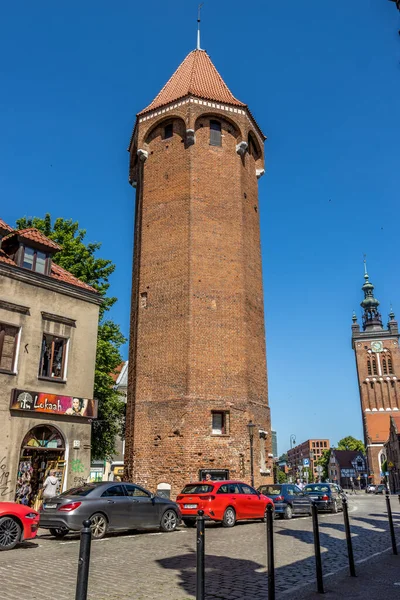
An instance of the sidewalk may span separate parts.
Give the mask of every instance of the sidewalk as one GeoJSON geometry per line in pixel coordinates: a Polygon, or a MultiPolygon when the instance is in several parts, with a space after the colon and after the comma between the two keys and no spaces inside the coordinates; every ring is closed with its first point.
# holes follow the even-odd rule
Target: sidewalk
{"type": "MultiPolygon", "coordinates": [[[[296,588],[289,593],[284,594],[287,598],[296,598],[296,600],[314,600],[324,598],[331,600],[337,600],[347,598],[354,600],[376,599],[383,600],[393,600],[400,597],[400,554],[395,557],[390,550],[369,560],[356,565],[356,578],[349,577],[348,569],[324,577],[325,594],[317,594],[316,589],[316,580],[312,585],[308,585],[301,588],[296,588]]],[[[283,595],[277,594],[278,598],[283,595]]]]}

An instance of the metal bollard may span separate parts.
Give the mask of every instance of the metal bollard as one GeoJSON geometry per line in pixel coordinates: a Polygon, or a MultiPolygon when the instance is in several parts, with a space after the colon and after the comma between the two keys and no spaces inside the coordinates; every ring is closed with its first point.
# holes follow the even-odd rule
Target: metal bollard
{"type": "Polygon", "coordinates": [[[204,561],[205,553],[205,530],[204,511],[199,510],[197,520],[197,554],[196,577],[196,600],[205,600],[205,559],[204,561]]]}
{"type": "Polygon", "coordinates": [[[76,592],[75,600],[87,600],[88,583],[90,559],[91,541],[92,532],[91,531],[91,521],[86,519],[83,523],[83,527],[81,531],[80,546],[78,568],[76,592]]]}
{"type": "Polygon", "coordinates": [[[396,541],[392,514],[390,502],[390,498],[388,490],[386,492],[386,502],[388,517],[390,530],[392,546],[393,554],[396,555],[398,554],[396,541]]]}
{"type": "Polygon", "coordinates": [[[268,600],[275,600],[275,578],[274,555],[274,547],[273,530],[274,508],[272,504],[268,504],[266,510],[267,548],[267,557],[268,579],[268,600]]]}
{"type": "Polygon", "coordinates": [[[317,507],[313,501],[312,506],[312,519],[313,525],[314,545],[316,564],[317,585],[317,589],[319,593],[324,593],[324,591],[322,565],[319,534],[318,515],[317,507]]]}
{"type": "Polygon", "coordinates": [[[354,558],[351,535],[349,519],[348,512],[347,498],[343,498],[343,513],[345,530],[346,536],[348,556],[350,573],[351,577],[356,577],[354,558]]]}

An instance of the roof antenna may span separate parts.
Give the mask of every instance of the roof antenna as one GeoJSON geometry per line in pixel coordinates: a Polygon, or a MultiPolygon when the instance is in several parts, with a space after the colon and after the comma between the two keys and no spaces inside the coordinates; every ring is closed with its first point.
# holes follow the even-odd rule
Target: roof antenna
{"type": "Polygon", "coordinates": [[[201,9],[204,3],[200,3],[198,6],[198,16],[197,21],[198,25],[197,32],[197,50],[201,50],[200,43],[200,31],[201,13],[201,9]]]}
{"type": "Polygon", "coordinates": [[[363,261],[364,263],[364,277],[367,276],[368,278],[367,269],[366,260],[367,256],[366,254],[363,255],[364,259],[363,261]]]}

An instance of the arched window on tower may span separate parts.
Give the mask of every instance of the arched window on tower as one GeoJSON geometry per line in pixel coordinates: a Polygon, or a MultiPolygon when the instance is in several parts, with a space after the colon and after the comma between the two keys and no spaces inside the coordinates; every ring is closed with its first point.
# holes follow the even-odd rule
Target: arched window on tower
{"type": "Polygon", "coordinates": [[[210,123],[210,145],[215,146],[221,146],[222,144],[222,133],[221,122],[215,120],[211,120],[210,123]]]}
{"type": "Polygon", "coordinates": [[[393,368],[392,358],[390,353],[387,353],[388,372],[389,374],[393,374],[394,373],[393,368]]]}
{"type": "Polygon", "coordinates": [[[388,366],[387,361],[385,356],[383,356],[382,360],[382,364],[383,374],[386,375],[388,374],[388,366]]]}
{"type": "Polygon", "coordinates": [[[372,370],[371,359],[369,355],[367,358],[367,363],[368,375],[372,375],[372,370]]]}
{"type": "Polygon", "coordinates": [[[377,365],[376,356],[372,357],[372,364],[373,374],[376,375],[378,374],[377,365]]]}

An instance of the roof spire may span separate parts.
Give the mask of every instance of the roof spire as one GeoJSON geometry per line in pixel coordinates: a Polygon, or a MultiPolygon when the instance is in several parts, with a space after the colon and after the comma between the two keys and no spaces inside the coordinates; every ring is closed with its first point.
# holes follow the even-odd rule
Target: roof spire
{"type": "Polygon", "coordinates": [[[365,282],[362,288],[364,295],[364,300],[360,303],[364,311],[363,316],[363,329],[368,331],[373,330],[379,330],[383,329],[381,316],[378,309],[379,305],[379,301],[374,296],[374,286],[369,280],[369,276],[367,272],[366,263],[366,256],[364,253],[364,278],[365,282]]]}
{"type": "Polygon", "coordinates": [[[200,3],[198,6],[198,16],[197,21],[198,25],[197,30],[197,50],[201,50],[200,43],[200,32],[201,14],[201,9],[204,3],[200,3]]]}

